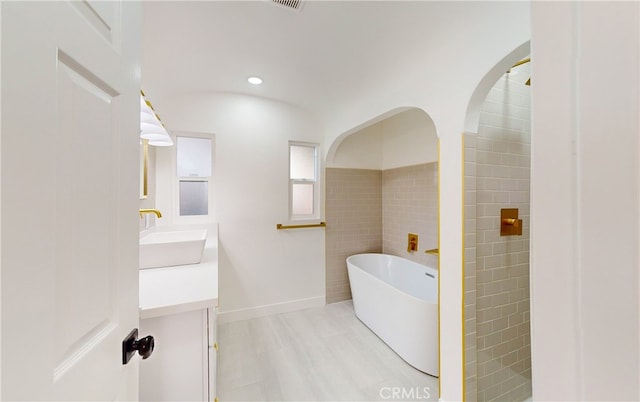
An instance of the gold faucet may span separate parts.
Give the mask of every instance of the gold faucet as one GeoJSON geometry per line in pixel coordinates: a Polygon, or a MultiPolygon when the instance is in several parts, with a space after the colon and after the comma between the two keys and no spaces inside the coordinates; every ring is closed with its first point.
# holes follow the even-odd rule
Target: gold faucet
{"type": "Polygon", "coordinates": [[[151,213],[155,214],[158,218],[161,218],[162,216],[161,212],[157,209],[141,209],[140,208],[139,213],[141,219],[143,216],[143,214],[151,213]]]}

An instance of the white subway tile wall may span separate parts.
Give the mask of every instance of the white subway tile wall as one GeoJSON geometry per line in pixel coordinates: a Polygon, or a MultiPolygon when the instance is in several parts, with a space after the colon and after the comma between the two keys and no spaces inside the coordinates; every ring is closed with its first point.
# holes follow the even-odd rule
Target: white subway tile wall
{"type": "Polygon", "coordinates": [[[531,396],[531,376],[529,302],[529,246],[530,118],[529,87],[502,77],[487,96],[481,115],[478,134],[466,134],[465,139],[465,281],[466,399],[471,401],[524,400],[531,396]],[[499,236],[500,208],[519,208],[519,218],[523,220],[523,236],[499,236]]]}

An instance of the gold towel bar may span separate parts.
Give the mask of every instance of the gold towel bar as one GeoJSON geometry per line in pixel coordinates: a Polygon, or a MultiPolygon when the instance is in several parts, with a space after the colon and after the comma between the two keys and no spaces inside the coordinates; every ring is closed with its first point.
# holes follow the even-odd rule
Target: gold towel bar
{"type": "Polygon", "coordinates": [[[289,225],[277,224],[276,227],[278,230],[291,229],[305,228],[320,227],[326,227],[326,222],[319,222],[321,223],[311,224],[293,225],[289,225]]]}
{"type": "Polygon", "coordinates": [[[424,252],[428,254],[439,255],[439,249],[437,248],[433,249],[429,249],[424,252]]]}

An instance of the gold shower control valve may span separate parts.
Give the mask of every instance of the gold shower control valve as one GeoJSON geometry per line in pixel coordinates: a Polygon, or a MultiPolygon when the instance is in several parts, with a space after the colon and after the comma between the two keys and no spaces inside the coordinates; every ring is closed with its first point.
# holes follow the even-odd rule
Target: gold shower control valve
{"type": "Polygon", "coordinates": [[[522,235],[522,220],[518,218],[518,208],[508,208],[506,209],[501,209],[500,226],[500,236],[522,235]]]}
{"type": "Polygon", "coordinates": [[[414,252],[418,251],[418,236],[417,234],[409,233],[408,236],[408,241],[407,252],[414,252]]]}

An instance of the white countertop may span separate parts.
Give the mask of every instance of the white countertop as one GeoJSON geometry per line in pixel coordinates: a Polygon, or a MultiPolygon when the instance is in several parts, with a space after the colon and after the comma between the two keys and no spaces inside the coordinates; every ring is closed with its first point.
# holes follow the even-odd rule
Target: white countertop
{"type": "Polygon", "coordinates": [[[201,264],[196,264],[139,270],[139,294],[140,318],[143,319],[218,306],[218,259],[217,238],[209,238],[206,243],[201,264]]]}

